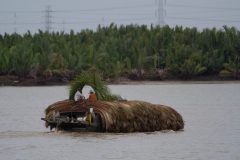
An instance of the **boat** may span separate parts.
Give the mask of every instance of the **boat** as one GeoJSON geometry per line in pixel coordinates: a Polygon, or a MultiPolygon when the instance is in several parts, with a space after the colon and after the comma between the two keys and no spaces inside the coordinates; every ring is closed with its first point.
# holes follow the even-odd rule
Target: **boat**
{"type": "Polygon", "coordinates": [[[83,72],[72,81],[69,91],[69,98],[65,100],[59,101],[48,106],[45,110],[45,118],[40,118],[44,121],[47,128],[50,126],[50,131],[54,128],[57,130],[76,131],[109,132],[116,132],[114,133],[123,132],[149,132],[165,130],[172,130],[176,131],[184,129],[184,122],[182,116],[172,108],[168,106],[157,104],[152,104],[148,102],[137,100],[128,101],[123,99],[120,95],[112,94],[109,88],[102,80],[102,78],[98,72],[83,72]],[[77,90],[81,89],[86,85],[90,86],[95,92],[97,99],[95,102],[88,99],[81,99],[77,101],[74,100],[74,96],[77,90]]]}
{"type": "MultiPolygon", "coordinates": [[[[90,132],[101,132],[101,118],[99,114],[98,113],[90,112],[91,116],[91,121],[87,120],[86,119],[86,114],[89,112],[84,108],[83,108],[79,110],[75,110],[71,108],[69,111],[64,111],[59,113],[59,116],[53,116],[49,118],[42,118],[40,119],[46,122],[45,125],[47,129],[49,125],[51,132],[53,128],[54,128],[58,130],[70,131],[83,132],[85,131],[90,132]]],[[[73,106],[72,106],[73,108],[75,107],[73,106]]]]}
{"type": "Polygon", "coordinates": [[[53,128],[57,128],[57,130],[71,131],[82,132],[88,131],[89,132],[101,132],[101,128],[100,127],[101,125],[99,120],[97,119],[95,119],[95,121],[93,123],[89,124],[89,121],[85,121],[83,120],[81,121],[75,120],[67,122],[65,118],[62,118],[63,115],[67,113],[63,113],[61,116],[58,121],[51,119],[41,118],[41,120],[46,121],[46,124],[50,126],[50,128],[51,132],[53,128]]]}
{"type": "Polygon", "coordinates": [[[91,101],[87,99],[84,99],[76,102],[73,100],[66,99],[52,104],[45,109],[45,118],[41,118],[41,120],[45,121],[45,126],[51,130],[54,128],[57,130],[71,131],[82,132],[124,132],[149,132],[165,130],[172,130],[176,131],[180,130],[184,128],[184,122],[181,115],[176,111],[172,108],[167,106],[161,105],[152,104],[148,102],[140,101],[129,101],[125,100],[113,101],[91,101]],[[58,116],[55,116],[55,113],[58,113],[58,116]]]}

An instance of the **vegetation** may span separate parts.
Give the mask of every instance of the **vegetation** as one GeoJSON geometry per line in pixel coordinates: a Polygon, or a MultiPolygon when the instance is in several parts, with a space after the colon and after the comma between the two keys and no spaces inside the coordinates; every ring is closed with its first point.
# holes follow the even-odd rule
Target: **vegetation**
{"type": "Polygon", "coordinates": [[[211,76],[215,75],[232,77],[239,80],[240,58],[240,36],[239,32],[236,28],[232,27],[223,26],[223,29],[218,30],[215,28],[209,29],[207,28],[200,32],[195,28],[185,28],[178,26],[171,28],[169,26],[159,27],[152,27],[149,29],[144,25],[140,26],[136,25],[118,26],[112,23],[110,26],[104,27],[99,26],[95,32],[87,29],[77,33],[71,30],[70,34],[62,32],[42,32],[41,30],[33,35],[29,31],[22,36],[16,33],[10,35],[6,33],[0,36],[0,75],[14,75],[18,76],[19,80],[29,78],[34,79],[43,83],[54,78],[60,81],[71,81],[78,74],[84,71],[96,71],[100,73],[104,79],[109,78],[118,82],[120,76],[124,74],[133,79],[144,79],[149,76],[163,78],[173,77],[187,79],[192,79],[201,75],[207,76],[211,76]]]}
{"type": "Polygon", "coordinates": [[[73,100],[74,98],[74,96],[78,88],[84,89],[82,88],[86,85],[87,85],[91,86],[93,89],[95,93],[98,100],[122,100],[122,97],[118,95],[112,94],[110,90],[107,85],[103,82],[101,76],[96,72],[90,73],[92,72],[84,72],[79,75],[76,76],[76,77],[71,83],[69,91],[69,100],[73,100]]]}

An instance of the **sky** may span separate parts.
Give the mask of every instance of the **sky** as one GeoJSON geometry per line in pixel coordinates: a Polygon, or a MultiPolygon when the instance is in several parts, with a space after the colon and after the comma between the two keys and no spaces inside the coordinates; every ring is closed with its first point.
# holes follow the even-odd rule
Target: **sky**
{"type": "Polygon", "coordinates": [[[195,27],[201,32],[203,29],[216,27],[218,29],[222,29],[223,24],[229,27],[234,27],[239,30],[240,28],[240,0],[0,0],[0,34],[11,34],[15,32],[23,35],[29,30],[32,34],[37,33],[39,29],[43,31],[49,30],[49,31],[69,33],[72,28],[75,33],[85,29],[89,29],[95,31],[99,25],[106,27],[113,23],[119,26],[124,25],[124,26],[132,24],[136,25],[147,25],[149,29],[151,25],[155,26],[158,25],[158,13],[163,19],[164,25],[169,25],[172,29],[177,25],[184,28],[188,27],[190,28],[195,27]],[[162,5],[159,5],[159,1],[162,1],[162,5]],[[158,12],[159,6],[161,12],[158,12]]]}

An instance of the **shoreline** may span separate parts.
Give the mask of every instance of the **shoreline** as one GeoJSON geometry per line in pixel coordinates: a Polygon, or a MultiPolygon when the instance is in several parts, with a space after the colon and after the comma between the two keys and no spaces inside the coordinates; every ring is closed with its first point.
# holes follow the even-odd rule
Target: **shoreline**
{"type": "MultiPolygon", "coordinates": [[[[107,85],[155,85],[174,84],[223,84],[240,83],[240,80],[230,79],[221,79],[214,77],[205,77],[200,79],[188,80],[171,79],[159,80],[131,80],[125,77],[121,77],[119,83],[113,82],[109,82],[105,81],[107,85]]],[[[48,82],[43,83],[40,81],[39,81],[32,79],[25,79],[21,81],[18,81],[16,76],[0,76],[0,86],[59,86],[70,85],[71,82],[66,82],[58,80],[46,81],[48,82]]]]}
{"type": "Polygon", "coordinates": [[[173,84],[227,84],[240,83],[240,81],[233,81],[229,80],[225,81],[216,81],[218,80],[210,81],[186,81],[176,80],[160,81],[151,81],[148,80],[144,81],[134,81],[120,82],[119,84],[115,83],[111,83],[107,85],[156,85],[173,84]]]}

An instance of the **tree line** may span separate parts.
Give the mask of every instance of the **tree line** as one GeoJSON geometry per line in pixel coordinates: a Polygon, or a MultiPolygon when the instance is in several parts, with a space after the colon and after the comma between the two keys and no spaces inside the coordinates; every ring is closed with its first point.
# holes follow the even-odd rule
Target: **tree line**
{"type": "Polygon", "coordinates": [[[222,29],[208,28],[198,31],[197,28],[185,28],[178,26],[171,28],[167,25],[163,27],[151,27],[149,28],[145,25],[134,25],[118,26],[113,23],[105,27],[98,26],[96,31],[86,29],[76,33],[72,29],[69,33],[61,32],[44,32],[39,29],[38,33],[32,34],[28,31],[23,36],[16,33],[0,35],[0,75],[15,75],[21,78],[31,78],[46,81],[52,78],[56,78],[65,81],[72,80],[75,76],[83,71],[91,72],[96,71],[100,73],[105,78],[109,78],[118,81],[120,76],[125,75],[132,79],[145,79],[148,77],[152,77],[156,79],[163,79],[171,77],[187,79],[191,79],[200,76],[226,76],[238,79],[240,78],[240,36],[239,32],[236,28],[224,26],[222,29]]]}

